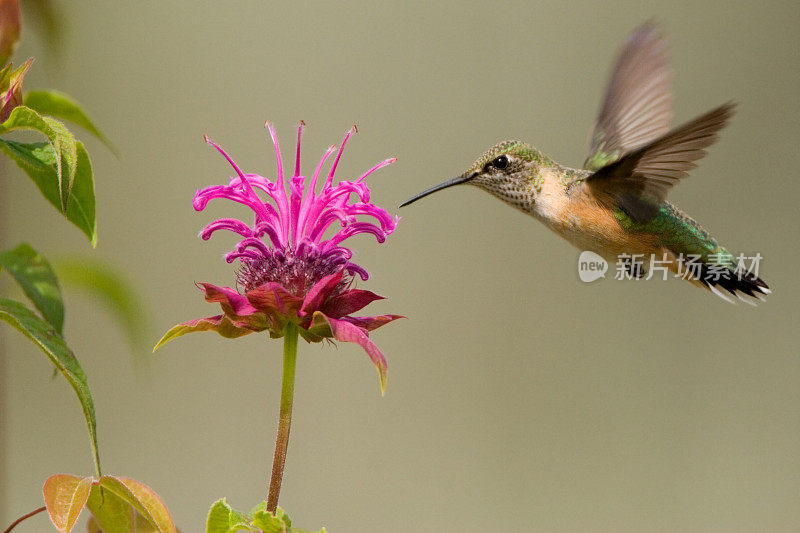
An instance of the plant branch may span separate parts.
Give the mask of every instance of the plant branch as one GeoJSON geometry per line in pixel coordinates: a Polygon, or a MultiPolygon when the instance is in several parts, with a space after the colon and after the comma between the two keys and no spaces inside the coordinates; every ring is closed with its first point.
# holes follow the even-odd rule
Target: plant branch
{"type": "Polygon", "coordinates": [[[19,518],[12,523],[3,533],[8,533],[14,529],[18,524],[27,519],[33,516],[46,510],[46,506],[43,506],[19,518]]]}

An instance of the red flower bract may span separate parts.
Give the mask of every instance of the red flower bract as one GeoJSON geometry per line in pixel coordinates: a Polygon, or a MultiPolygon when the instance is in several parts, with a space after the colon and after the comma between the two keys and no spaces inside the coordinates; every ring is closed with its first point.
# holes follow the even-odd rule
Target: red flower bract
{"type": "Polygon", "coordinates": [[[377,164],[354,181],[341,181],[334,185],[334,174],[345,145],[356,128],[349,131],[320,191],[316,191],[318,178],[325,162],[335,149],[332,145],[323,155],[306,189],[306,177],[300,175],[300,143],[304,123],[298,129],[295,165],[287,195],[279,146],[273,127],[267,123],[275,148],[278,171],[276,182],[255,174],[245,174],[219,146],[207,139],[228,161],[236,173],[226,186],[213,186],[197,191],[194,201],[195,210],[202,211],[211,199],[226,198],[251,207],[255,216],[252,226],[238,219],[220,219],[209,224],[200,235],[207,240],[216,230],[225,229],[243,236],[242,240],[226,257],[227,262],[240,261],[237,280],[240,290],[203,283],[198,284],[208,302],[220,304],[223,314],[178,324],[168,331],[155,347],[192,331],[215,331],[228,339],[267,330],[273,338],[283,337],[289,321],[297,325],[299,334],[308,342],[319,342],[325,338],[360,344],[380,372],[382,392],[385,388],[387,363],[384,356],[369,337],[369,332],[401,316],[393,315],[355,317],[351,315],[381,297],[369,291],[352,287],[355,276],[367,280],[369,275],[365,269],[351,262],[352,251],[340,245],[345,239],[360,233],[371,233],[380,243],[393,232],[399,219],[371,203],[365,180],[369,174],[395,161],[390,159],[377,164]],[[336,221],[341,228],[326,240],[325,235],[336,221]],[[261,190],[271,201],[263,201],[256,191],[261,190]],[[365,216],[373,218],[377,223],[358,219],[365,216]]]}

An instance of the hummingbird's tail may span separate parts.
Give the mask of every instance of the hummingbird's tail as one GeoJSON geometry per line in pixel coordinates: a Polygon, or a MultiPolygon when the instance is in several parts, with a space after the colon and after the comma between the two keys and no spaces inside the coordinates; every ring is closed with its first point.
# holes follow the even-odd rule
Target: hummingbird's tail
{"type": "Polygon", "coordinates": [[[730,296],[735,296],[744,302],[752,304],[752,301],[742,298],[745,296],[763,301],[765,296],[771,293],[769,286],[753,272],[740,268],[734,270],[726,269],[722,271],[722,275],[718,274],[719,269],[717,264],[701,264],[700,275],[697,281],[718,296],[733,303],[730,296]]]}
{"type": "Polygon", "coordinates": [[[683,278],[709,290],[721,298],[731,303],[735,303],[733,296],[746,303],[754,305],[753,301],[744,297],[765,301],[764,297],[772,292],[769,287],[757,274],[758,264],[752,261],[749,270],[745,265],[742,257],[738,260],[722,247],[718,247],[714,253],[701,256],[673,256],[673,265],[677,266],[677,271],[683,278]]]}
{"type": "Polygon", "coordinates": [[[735,256],[719,243],[693,219],[668,202],[664,202],[657,216],[644,225],[644,233],[654,233],[657,229],[660,247],[659,251],[669,263],[669,267],[677,276],[707,289],[728,302],[735,303],[734,296],[747,303],[754,304],[753,299],[763,301],[765,296],[771,292],[769,286],[758,275],[762,255],[758,254],[748,257],[743,254],[735,256]]]}

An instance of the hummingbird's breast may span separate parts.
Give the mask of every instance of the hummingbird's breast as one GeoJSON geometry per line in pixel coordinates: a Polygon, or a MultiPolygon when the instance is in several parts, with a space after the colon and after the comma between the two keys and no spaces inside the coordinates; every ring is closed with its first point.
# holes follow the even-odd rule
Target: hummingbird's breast
{"type": "Polygon", "coordinates": [[[591,250],[607,258],[614,259],[621,254],[648,254],[659,250],[657,235],[640,232],[630,232],[623,228],[612,210],[608,205],[579,187],[568,187],[561,183],[548,180],[538,196],[531,213],[536,218],[542,221],[546,226],[581,250],[591,250]]]}
{"type": "Polygon", "coordinates": [[[657,236],[650,233],[626,231],[615,216],[610,203],[594,196],[575,181],[589,175],[590,171],[555,166],[539,168],[537,173],[512,180],[477,180],[474,184],[510,205],[536,218],[560,236],[582,250],[591,250],[611,260],[620,254],[648,254],[657,251],[657,236]]]}

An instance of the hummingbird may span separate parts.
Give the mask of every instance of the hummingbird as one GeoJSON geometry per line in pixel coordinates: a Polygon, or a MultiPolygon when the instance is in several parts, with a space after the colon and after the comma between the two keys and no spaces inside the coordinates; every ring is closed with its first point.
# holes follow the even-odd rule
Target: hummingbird
{"type": "Polygon", "coordinates": [[[705,149],[714,143],[734,112],[735,103],[727,103],[671,130],[673,97],[671,89],[672,75],[667,42],[659,25],[650,20],[631,33],[617,58],[591,139],[588,155],[581,169],[561,165],[528,143],[514,140],[502,142],[490,148],[460,175],[424,191],[404,202],[402,207],[440,190],[462,184],[475,186],[539,220],[548,228],[582,250],[590,250],[626,269],[629,276],[638,278],[646,274],[647,264],[634,258],[658,257],[662,268],[711,291],[731,303],[731,295],[751,304],[743,295],[761,300],[771,289],[752,269],[745,268],[743,256],[735,257],[694,220],[666,200],[669,190],[686,177],[706,153],[705,149]]]}

